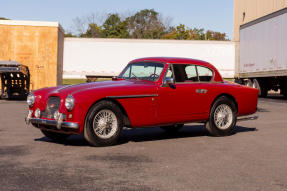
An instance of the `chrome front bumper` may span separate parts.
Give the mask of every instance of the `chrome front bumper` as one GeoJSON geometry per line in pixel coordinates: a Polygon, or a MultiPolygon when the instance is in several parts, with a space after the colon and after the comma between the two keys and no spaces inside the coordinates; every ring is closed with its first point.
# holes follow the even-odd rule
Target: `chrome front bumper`
{"type": "Polygon", "coordinates": [[[57,128],[59,130],[63,128],[72,129],[76,130],[79,129],[79,125],[76,123],[63,121],[63,115],[60,115],[57,120],[48,119],[34,118],[32,116],[33,111],[29,111],[29,112],[26,118],[25,119],[27,125],[31,124],[30,123],[36,127],[40,128],[40,125],[45,126],[49,126],[57,128]]]}
{"type": "Polygon", "coordinates": [[[26,118],[26,123],[28,124],[30,123],[34,125],[38,125],[53,126],[57,128],[57,129],[66,128],[75,129],[79,129],[79,125],[77,123],[67,122],[62,122],[54,120],[43,119],[35,118],[30,118],[28,123],[26,118]]]}

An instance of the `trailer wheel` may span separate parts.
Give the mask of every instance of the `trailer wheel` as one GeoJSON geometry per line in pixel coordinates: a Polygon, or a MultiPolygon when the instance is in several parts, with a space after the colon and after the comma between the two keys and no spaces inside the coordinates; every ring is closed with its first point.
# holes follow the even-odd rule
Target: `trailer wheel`
{"type": "Polygon", "coordinates": [[[282,89],[282,93],[285,99],[287,99],[287,87],[283,88],[282,89]]]}
{"type": "Polygon", "coordinates": [[[263,98],[267,96],[267,92],[268,92],[266,87],[262,85],[262,82],[261,85],[257,79],[253,79],[253,88],[255,88],[259,90],[258,95],[259,97],[263,97],[263,98]]]}
{"type": "Polygon", "coordinates": [[[248,79],[245,83],[245,85],[249,87],[253,87],[253,83],[251,79],[248,79]]]}

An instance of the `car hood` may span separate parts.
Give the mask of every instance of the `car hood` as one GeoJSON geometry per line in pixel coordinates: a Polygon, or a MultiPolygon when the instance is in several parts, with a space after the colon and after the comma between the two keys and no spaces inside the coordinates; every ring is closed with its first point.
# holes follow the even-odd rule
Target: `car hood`
{"type": "Polygon", "coordinates": [[[89,91],[105,89],[114,89],[115,91],[121,89],[121,90],[126,89],[128,89],[140,86],[146,86],[144,87],[150,86],[154,86],[154,82],[143,81],[139,80],[117,80],[113,81],[109,81],[97,82],[86,83],[74,85],[59,86],[57,87],[46,88],[35,91],[35,94],[45,94],[51,96],[55,95],[56,96],[66,96],[70,94],[72,95],[85,91],[89,91]]]}

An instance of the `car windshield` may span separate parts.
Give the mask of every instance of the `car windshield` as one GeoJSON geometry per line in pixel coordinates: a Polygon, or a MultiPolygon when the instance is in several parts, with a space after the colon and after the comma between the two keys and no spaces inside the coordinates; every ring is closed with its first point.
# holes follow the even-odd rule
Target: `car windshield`
{"type": "Polygon", "coordinates": [[[163,70],[165,64],[159,63],[141,62],[140,63],[136,63],[130,64],[126,67],[122,73],[121,72],[120,78],[127,79],[135,79],[153,81],[157,81],[159,78],[163,70]]]}

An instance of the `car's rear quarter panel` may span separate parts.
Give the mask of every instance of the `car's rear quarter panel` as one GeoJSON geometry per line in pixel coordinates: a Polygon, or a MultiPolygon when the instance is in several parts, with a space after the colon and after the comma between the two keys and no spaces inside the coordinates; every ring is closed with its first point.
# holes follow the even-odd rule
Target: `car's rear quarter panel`
{"type": "Polygon", "coordinates": [[[235,100],[237,104],[238,108],[238,116],[246,115],[250,114],[255,113],[257,109],[258,95],[258,90],[253,88],[248,87],[230,83],[221,83],[216,86],[215,93],[216,97],[220,96],[221,95],[228,95],[232,96],[235,100]]]}
{"type": "Polygon", "coordinates": [[[235,91],[234,94],[238,104],[238,116],[247,115],[255,113],[257,111],[258,95],[258,90],[256,89],[243,86],[238,86],[235,91]]]}

